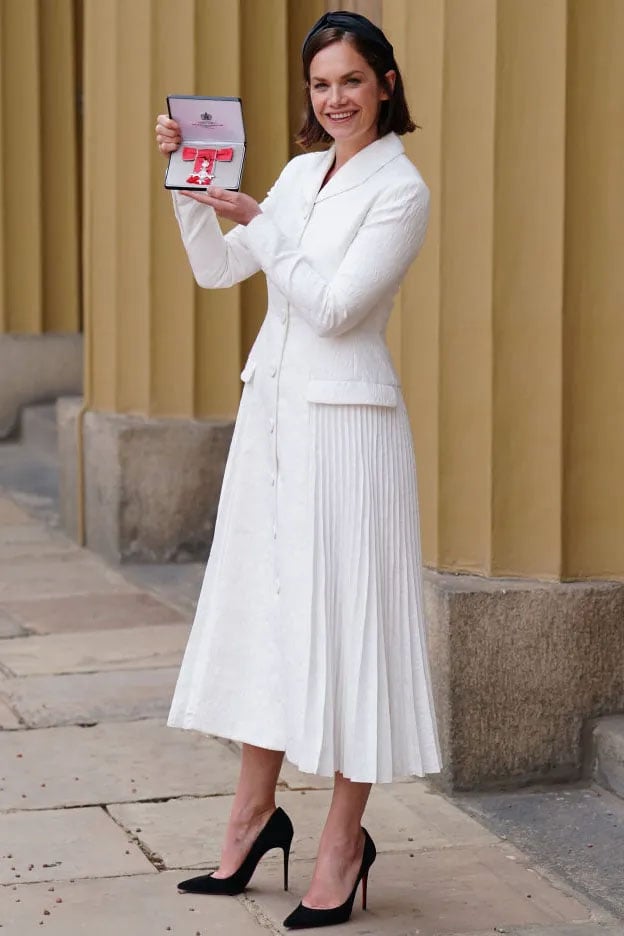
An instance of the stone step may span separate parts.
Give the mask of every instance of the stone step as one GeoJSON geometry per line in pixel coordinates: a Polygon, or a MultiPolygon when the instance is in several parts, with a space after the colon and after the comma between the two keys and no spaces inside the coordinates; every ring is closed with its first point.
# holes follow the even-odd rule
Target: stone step
{"type": "Polygon", "coordinates": [[[592,775],[596,782],[624,799],[624,714],[603,717],[597,720],[592,733],[592,752],[591,765],[592,775]]]}
{"type": "Polygon", "coordinates": [[[21,412],[21,442],[30,448],[56,459],[58,451],[58,444],[56,414],[56,403],[51,403],[26,406],[21,412]]]}

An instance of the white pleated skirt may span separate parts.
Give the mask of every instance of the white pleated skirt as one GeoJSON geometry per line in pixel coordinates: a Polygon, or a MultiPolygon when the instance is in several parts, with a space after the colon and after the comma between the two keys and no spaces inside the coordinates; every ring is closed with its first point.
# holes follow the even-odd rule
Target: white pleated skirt
{"type": "Polygon", "coordinates": [[[194,622],[167,723],[280,751],[302,771],[329,777],[338,771],[353,781],[389,782],[400,777],[440,772],[441,762],[429,667],[423,602],[416,470],[408,416],[400,394],[398,406],[310,404],[296,374],[284,373],[280,390],[259,367],[244,390],[225,475],[212,548],[194,622]]]}

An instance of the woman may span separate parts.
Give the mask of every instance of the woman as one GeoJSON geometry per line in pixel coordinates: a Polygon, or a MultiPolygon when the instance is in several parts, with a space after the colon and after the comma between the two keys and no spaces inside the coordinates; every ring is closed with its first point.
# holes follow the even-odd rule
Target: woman
{"type": "MultiPolygon", "coordinates": [[[[182,882],[182,890],[236,894],[245,887],[259,859],[269,848],[284,848],[286,885],[292,824],[275,804],[275,789],[284,754],[299,770],[336,778],[310,889],[284,925],[296,929],[347,921],[358,884],[365,881],[376,850],[361,821],[372,783],[440,771],[440,760],[425,643],[415,469],[408,418],[384,337],[393,297],[425,236],[430,193],[404,151],[398,135],[414,130],[391,44],[373,23],[354,13],[329,13],[316,22],[302,46],[308,111],[298,140],[306,147],[324,140],[332,146],[291,159],[261,206],[245,194],[209,188],[206,193],[174,193],[174,207],[196,282],[207,288],[232,286],[262,268],[268,280],[269,309],[241,376],[245,384],[224,479],[213,545],[193,627],[173,701],[169,723],[242,742],[241,773],[217,872],[182,882]],[[215,216],[239,223],[224,238],[215,216]]],[[[157,140],[164,155],[180,145],[179,127],[164,115],[157,119],[157,140]]]]}

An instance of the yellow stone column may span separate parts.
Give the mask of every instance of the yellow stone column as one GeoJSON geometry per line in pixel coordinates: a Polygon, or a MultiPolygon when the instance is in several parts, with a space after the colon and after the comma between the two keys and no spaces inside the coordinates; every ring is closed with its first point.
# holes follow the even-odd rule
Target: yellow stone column
{"type": "MultiPolygon", "coordinates": [[[[532,575],[556,579],[561,573],[561,364],[566,61],[565,54],[566,15],[563,1],[543,5],[499,3],[491,0],[439,3],[424,1],[402,8],[409,11],[403,28],[407,83],[416,119],[423,127],[406,143],[434,192],[428,244],[401,294],[401,368],[421,453],[425,550],[428,562],[438,568],[502,575],[532,575]]],[[[388,4],[396,18],[398,5],[388,4]]]]}
{"type": "Polygon", "coordinates": [[[77,98],[75,5],[72,0],[3,0],[0,9],[0,116],[2,131],[0,151],[0,437],[13,426],[19,408],[30,402],[80,390],[81,370],[79,257],[80,253],[77,160],[77,98]]]}
{"type": "Polygon", "coordinates": [[[87,543],[111,555],[149,558],[204,554],[209,543],[223,465],[240,394],[240,368],[266,309],[266,289],[260,277],[228,291],[205,291],[195,286],[163,180],[166,163],[154,145],[155,116],[166,109],[166,94],[238,95],[243,98],[248,146],[243,188],[261,200],[289,156],[288,0],[257,0],[252,4],[224,4],[215,0],[137,0],[130,5],[120,0],[85,0],[84,79],[84,297],[87,352],[85,402],[85,462],[87,543]],[[153,461],[141,472],[129,466],[144,457],[153,461]],[[175,493],[165,496],[164,477],[175,493]],[[163,495],[166,501],[165,515],[158,516],[163,495]]]}
{"type": "Polygon", "coordinates": [[[261,199],[288,156],[287,27],[286,4],[262,0],[250,5],[225,5],[214,0],[182,0],[176,4],[138,0],[130,6],[119,2],[100,3],[87,1],[85,23],[85,210],[87,217],[86,302],[93,331],[90,340],[92,356],[88,404],[95,409],[158,416],[232,416],[239,398],[239,370],[245,330],[257,325],[262,303],[253,288],[243,302],[240,289],[214,293],[195,289],[172,214],[170,197],[161,186],[166,163],[155,150],[153,131],[156,113],[165,109],[166,93],[199,93],[243,96],[248,137],[248,157],[244,177],[245,190],[261,199]],[[116,129],[111,148],[106,145],[111,124],[116,129]]]}
{"type": "Polygon", "coordinates": [[[568,60],[566,213],[565,218],[566,256],[564,275],[565,309],[563,411],[563,573],[568,578],[624,579],[624,500],[620,494],[624,472],[624,435],[621,428],[624,409],[623,361],[624,357],[624,210],[624,56],[622,46],[624,6],[619,0],[602,0],[596,5],[574,0],[569,3],[568,60]]]}
{"type": "Polygon", "coordinates": [[[620,624],[624,587],[590,580],[624,580],[624,501],[617,495],[624,469],[624,440],[620,427],[624,393],[621,375],[624,221],[619,207],[624,193],[624,60],[620,52],[624,10],[616,0],[591,5],[579,0],[383,0],[382,22],[395,46],[415,120],[423,127],[404,142],[432,191],[432,213],[427,243],[401,290],[390,335],[414,428],[419,469],[428,612],[448,784],[460,787],[545,776],[578,777],[581,767],[583,725],[597,712],[616,711],[623,689],[624,638],[620,624]]]}

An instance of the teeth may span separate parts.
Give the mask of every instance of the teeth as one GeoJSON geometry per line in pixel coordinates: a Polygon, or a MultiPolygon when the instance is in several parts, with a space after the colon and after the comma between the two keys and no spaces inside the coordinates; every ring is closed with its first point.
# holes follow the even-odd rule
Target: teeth
{"type": "Polygon", "coordinates": [[[352,116],[354,112],[342,112],[344,113],[330,114],[328,115],[331,119],[336,120],[340,120],[348,118],[352,116]]]}

